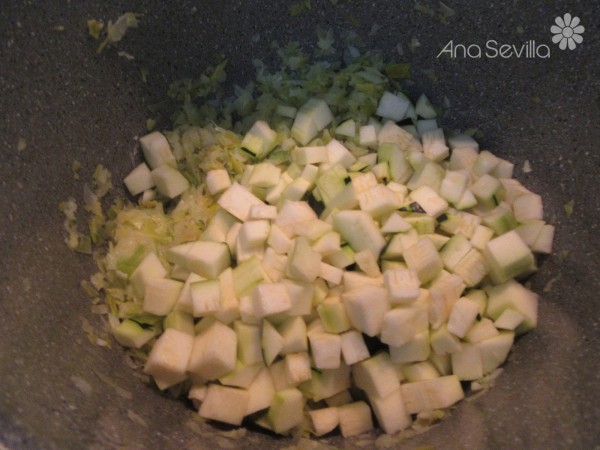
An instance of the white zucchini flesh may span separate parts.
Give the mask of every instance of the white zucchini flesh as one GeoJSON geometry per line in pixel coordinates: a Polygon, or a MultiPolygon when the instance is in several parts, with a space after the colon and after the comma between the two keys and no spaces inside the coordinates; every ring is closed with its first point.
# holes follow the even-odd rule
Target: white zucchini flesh
{"type": "Polygon", "coordinates": [[[200,407],[199,414],[202,417],[234,425],[240,425],[245,414],[249,396],[246,390],[223,386],[216,384],[210,384],[207,390],[205,398],[200,407]]]}
{"type": "Polygon", "coordinates": [[[145,191],[154,187],[155,183],[152,177],[151,172],[146,163],[142,163],[137,166],[125,177],[123,181],[131,195],[137,195],[145,191]]]}
{"type": "MultiPolygon", "coordinates": [[[[218,205],[200,238],[148,252],[127,279],[144,312],[164,317],[162,334],[129,317],[115,326],[114,335],[122,345],[138,348],[154,343],[145,370],[162,390],[193,377],[192,397],[202,417],[239,426],[248,415],[264,412],[258,422],[277,433],[289,434],[308,417],[317,436],[338,429],[347,438],[373,429],[372,412],[385,433],[393,434],[411,426],[415,414],[449,407],[465,397],[459,381],[478,381],[498,368],[508,356],[516,336],[532,329],[537,325],[538,296],[514,280],[536,271],[535,253],[551,253],[554,227],[544,221],[542,199],[511,178],[515,165],[479,148],[477,141],[466,135],[448,136],[438,124],[436,110],[424,94],[414,106],[404,94],[385,92],[377,104],[376,116],[365,122],[336,121],[326,100],[311,98],[299,109],[279,104],[277,114],[294,120],[279,128],[258,120],[239,142],[241,147],[256,158],[236,176],[221,168],[207,171],[205,188],[218,205]],[[386,351],[371,354],[367,343],[372,339],[387,345],[386,351]],[[282,150],[289,153],[293,162],[286,167],[275,156],[282,150]],[[325,206],[319,216],[307,200],[310,195],[325,206]],[[349,387],[362,389],[365,401],[353,401],[349,387]],[[317,409],[305,400],[324,401],[330,406],[317,409]],[[394,122],[410,117],[414,125],[400,126],[394,122]]],[[[123,180],[131,195],[158,193],[158,199],[179,197],[191,188],[165,136],[157,131],[139,139],[146,160],[123,180]]]]}
{"type": "Polygon", "coordinates": [[[188,180],[176,169],[166,164],[164,164],[151,171],[151,177],[159,193],[171,199],[173,199],[189,189],[190,185],[188,180]]]}
{"type": "Polygon", "coordinates": [[[206,176],[206,182],[208,191],[213,195],[219,194],[231,186],[231,181],[228,172],[224,169],[215,169],[208,172],[206,176]]]}
{"type": "Polygon", "coordinates": [[[379,102],[376,114],[381,117],[397,122],[403,118],[408,108],[410,101],[404,96],[399,96],[387,91],[382,96],[379,102]]]}
{"type": "Polygon", "coordinates": [[[326,407],[328,408],[315,409],[308,412],[311,419],[314,432],[316,436],[321,436],[334,430],[339,424],[339,413],[337,407],[326,407]]]}
{"type": "Polygon", "coordinates": [[[194,338],[190,335],[174,329],[167,329],[163,333],[157,340],[144,367],[144,372],[153,376],[158,382],[160,379],[159,388],[164,389],[178,383],[187,378],[185,374],[188,366],[188,360],[192,353],[194,338]]]}
{"type": "Polygon", "coordinates": [[[341,432],[344,437],[349,437],[365,433],[373,429],[373,424],[371,414],[371,410],[368,404],[363,401],[359,401],[338,407],[339,423],[341,432]]]}
{"type": "Polygon", "coordinates": [[[165,164],[175,166],[176,162],[175,156],[174,156],[168,141],[164,135],[157,131],[155,131],[142,137],[139,140],[144,156],[145,161],[149,165],[151,169],[155,169],[165,164]]]}

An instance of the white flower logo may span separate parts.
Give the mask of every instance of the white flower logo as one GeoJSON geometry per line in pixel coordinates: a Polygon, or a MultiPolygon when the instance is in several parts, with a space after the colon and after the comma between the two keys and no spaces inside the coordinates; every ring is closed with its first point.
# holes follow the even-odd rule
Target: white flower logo
{"type": "Polygon", "coordinates": [[[564,50],[568,47],[571,50],[575,49],[577,44],[581,44],[583,40],[581,34],[586,30],[583,26],[579,25],[580,21],[579,17],[575,16],[573,17],[568,12],[562,17],[556,17],[555,21],[556,25],[553,25],[550,30],[554,35],[552,39],[553,43],[557,44],[558,42],[560,50],[564,50]]]}

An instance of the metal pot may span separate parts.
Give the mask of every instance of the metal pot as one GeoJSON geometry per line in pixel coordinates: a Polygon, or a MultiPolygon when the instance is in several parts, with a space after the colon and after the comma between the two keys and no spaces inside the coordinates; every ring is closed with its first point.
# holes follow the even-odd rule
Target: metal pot
{"type": "MultiPolygon", "coordinates": [[[[148,106],[164,98],[169,81],[198,74],[219,53],[228,58],[229,83],[243,84],[253,76],[252,58],[276,62],[269,43],[298,40],[307,48],[315,45],[315,26],[339,30],[352,27],[371,47],[383,50],[385,58],[411,62],[413,74],[405,89],[414,98],[425,91],[437,105],[447,97],[451,106],[441,119],[444,128],[478,127],[483,133],[480,144],[516,164],[516,176],[528,187],[543,196],[546,218],[557,227],[554,254],[540,262],[541,270],[530,279],[532,289],[541,294],[539,327],[519,340],[495,388],[478,399],[461,403],[441,424],[403,444],[408,448],[430,445],[442,448],[594,448],[600,443],[599,322],[598,183],[600,128],[599,2],[574,1],[552,2],[447,2],[457,13],[440,22],[439,2],[420,0],[433,14],[411,2],[316,1],[297,17],[290,14],[290,3],[225,1],[63,2],[7,1],[0,9],[0,129],[1,141],[0,184],[0,372],[3,386],[0,395],[0,444],[10,449],[65,448],[206,448],[210,446],[280,448],[295,441],[252,431],[239,441],[221,436],[222,427],[194,421],[192,409],[134,378],[120,351],[90,345],[81,327],[82,319],[97,323],[79,283],[94,271],[93,261],[66,249],[58,203],[71,195],[81,200],[83,181],[74,179],[72,161],[81,162],[81,180],[87,180],[98,162],[111,169],[115,181],[123,178],[138,157],[135,136],[144,133],[148,106]],[[118,46],[96,54],[97,43],[86,32],[86,19],[114,19],[127,10],[142,13],[140,28],[130,31],[118,46]],[[549,31],[556,17],[568,12],[579,17],[585,28],[582,42],[573,50],[560,50],[549,31]],[[527,159],[534,171],[525,174],[521,169],[527,159]],[[564,205],[574,200],[573,214],[567,214],[564,205]],[[451,40],[458,53],[443,51],[451,40]],[[134,56],[134,61],[118,55],[120,50],[134,56]],[[142,79],[141,68],[147,69],[147,83],[142,79]],[[398,55],[397,44],[401,43],[405,55],[398,55]],[[500,54],[502,43],[510,47],[500,54]]],[[[347,446],[340,438],[328,438],[329,444],[347,446]]]]}

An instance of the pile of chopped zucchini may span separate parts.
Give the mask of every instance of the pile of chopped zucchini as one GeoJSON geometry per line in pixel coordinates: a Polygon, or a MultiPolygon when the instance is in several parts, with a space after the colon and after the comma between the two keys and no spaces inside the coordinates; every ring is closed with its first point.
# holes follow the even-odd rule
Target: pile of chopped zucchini
{"type": "MultiPolygon", "coordinates": [[[[182,388],[202,417],[234,425],[251,422],[280,434],[308,431],[318,437],[338,429],[345,438],[373,430],[372,412],[384,433],[393,434],[411,427],[417,420],[452,406],[495,375],[511,350],[515,337],[536,327],[538,296],[518,282],[537,270],[535,254],[551,252],[554,227],[544,222],[542,200],[513,177],[513,164],[483,149],[467,134],[450,134],[440,127],[436,110],[424,94],[413,103],[387,74],[398,72],[398,64],[386,64],[376,55],[350,47],[344,63],[310,62],[297,45],[279,50],[285,62],[280,72],[270,73],[259,62],[256,81],[236,90],[236,100],[219,106],[209,97],[224,78],[223,63],[198,81],[174,83],[169,93],[184,105],[173,115],[175,129],[163,133],[155,131],[139,139],[144,159],[123,181],[136,202],[117,202],[106,217],[95,211],[92,243],[100,271],[87,288],[105,300],[111,333],[121,345],[132,349],[159,389],[182,388]]],[[[75,204],[65,204],[66,227],[73,233],[75,204]]],[[[88,204],[97,205],[106,192],[99,188],[88,204]]],[[[73,234],[68,245],[78,249],[78,236],[73,234]]],[[[96,177],[111,182],[102,171],[96,177]]]]}

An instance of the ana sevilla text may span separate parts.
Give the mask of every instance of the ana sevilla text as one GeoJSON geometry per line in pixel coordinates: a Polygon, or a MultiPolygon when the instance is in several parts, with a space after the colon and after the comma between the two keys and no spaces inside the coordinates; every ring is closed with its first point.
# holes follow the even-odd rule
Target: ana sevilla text
{"type": "Polygon", "coordinates": [[[502,58],[506,59],[511,58],[536,58],[545,59],[550,58],[550,48],[544,44],[537,44],[535,40],[530,40],[520,45],[510,44],[502,44],[497,41],[492,39],[487,41],[483,47],[478,44],[465,44],[455,43],[454,40],[450,40],[439,53],[436,58],[443,56],[449,57],[454,59],[459,58],[468,59],[466,58],[479,59],[483,57],[490,58],[502,58]]]}

